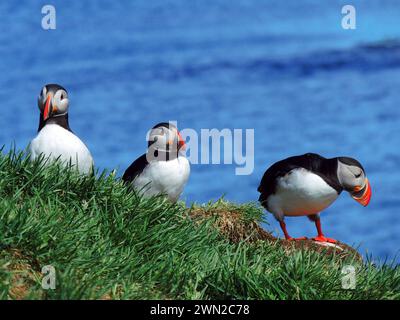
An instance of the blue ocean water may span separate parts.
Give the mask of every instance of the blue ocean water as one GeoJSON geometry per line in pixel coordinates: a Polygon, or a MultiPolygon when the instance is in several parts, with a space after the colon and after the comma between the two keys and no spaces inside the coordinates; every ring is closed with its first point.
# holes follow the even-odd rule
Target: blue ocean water
{"type": "MultiPolygon", "coordinates": [[[[145,136],[148,129],[160,121],[177,120],[179,128],[255,129],[255,168],[253,174],[246,176],[235,176],[235,165],[192,165],[192,173],[183,197],[188,202],[202,203],[225,195],[226,199],[238,202],[257,201],[258,195],[256,190],[265,168],[284,157],[315,151],[327,157],[346,155],[359,159],[366,169],[373,188],[371,205],[365,209],[345,194],[321,215],[326,235],[360,246],[360,250],[381,259],[394,259],[399,249],[400,124],[400,109],[400,3],[395,0],[373,1],[351,1],[357,11],[357,30],[344,30],[341,26],[341,11],[344,1],[255,1],[206,0],[202,1],[157,0],[149,1],[55,1],[57,30],[43,30],[41,25],[43,1],[1,1],[0,6],[0,100],[2,104],[0,120],[0,144],[9,146],[13,142],[23,149],[36,133],[38,118],[36,98],[45,83],[57,82],[69,90],[71,127],[88,145],[99,168],[118,168],[121,175],[129,164],[146,150],[145,136]]],[[[314,226],[305,218],[288,218],[288,230],[295,236],[315,234],[314,226]]],[[[272,216],[267,214],[267,228],[281,234],[272,216]]]]}

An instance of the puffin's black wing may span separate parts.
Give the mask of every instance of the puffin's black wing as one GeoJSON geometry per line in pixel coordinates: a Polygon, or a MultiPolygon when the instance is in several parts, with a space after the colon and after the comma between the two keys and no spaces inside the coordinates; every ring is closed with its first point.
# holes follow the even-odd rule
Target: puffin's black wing
{"type": "Polygon", "coordinates": [[[126,182],[130,182],[134,180],[138,175],[140,175],[148,164],[147,157],[146,159],[146,154],[143,154],[143,155],[134,161],[128,168],[125,172],[122,178],[122,180],[126,182]]]}
{"type": "Polygon", "coordinates": [[[286,159],[277,162],[267,169],[267,171],[265,172],[258,188],[258,190],[261,194],[259,200],[262,204],[266,201],[268,197],[276,192],[276,187],[277,179],[284,176],[292,170],[298,168],[303,168],[313,172],[320,172],[323,167],[323,164],[327,159],[317,154],[312,153],[308,153],[303,155],[290,157],[286,159]]]}

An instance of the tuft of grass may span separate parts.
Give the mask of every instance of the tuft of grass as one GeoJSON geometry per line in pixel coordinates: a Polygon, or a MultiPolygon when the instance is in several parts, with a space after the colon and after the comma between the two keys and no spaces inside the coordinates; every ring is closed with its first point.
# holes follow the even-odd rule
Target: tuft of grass
{"type": "Polygon", "coordinates": [[[11,151],[7,154],[0,153],[0,299],[400,299],[400,274],[398,266],[385,264],[378,267],[369,262],[363,262],[351,255],[344,258],[334,254],[325,255],[305,248],[296,248],[289,251],[280,242],[261,237],[259,224],[262,218],[262,209],[252,204],[237,205],[222,201],[212,204],[187,208],[183,203],[171,204],[162,197],[144,198],[126,187],[111,174],[99,173],[89,176],[79,176],[73,168],[65,168],[59,164],[45,165],[42,158],[32,163],[24,152],[11,151]],[[52,265],[56,271],[56,290],[43,290],[41,268],[46,265],[52,265]],[[343,265],[353,265],[356,269],[356,290],[342,290],[343,265]]]}
{"type": "Polygon", "coordinates": [[[222,235],[231,242],[238,243],[241,241],[247,242],[268,241],[275,242],[278,240],[270,233],[265,231],[260,225],[261,222],[267,223],[263,219],[263,213],[258,206],[253,203],[241,204],[237,204],[225,201],[221,199],[213,203],[209,203],[206,205],[200,205],[193,204],[188,213],[193,220],[202,223],[205,221],[212,221],[214,226],[219,232],[222,235]]]}

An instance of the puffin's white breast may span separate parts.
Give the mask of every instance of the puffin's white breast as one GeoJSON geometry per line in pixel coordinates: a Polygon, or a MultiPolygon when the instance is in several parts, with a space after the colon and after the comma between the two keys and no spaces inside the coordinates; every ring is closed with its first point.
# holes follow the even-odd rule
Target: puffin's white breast
{"type": "Polygon", "coordinates": [[[279,216],[297,216],[314,214],[319,213],[335,201],[338,196],[337,191],[333,188],[318,175],[302,168],[291,170],[287,175],[278,179],[276,193],[268,197],[268,206],[271,212],[279,216]]]}
{"type": "Polygon", "coordinates": [[[183,156],[179,156],[178,158],[168,161],[151,161],[142,172],[133,182],[134,187],[148,197],[154,195],[163,194],[167,195],[170,200],[174,202],[178,200],[189,177],[190,173],[190,165],[188,160],[183,156]]]}
{"type": "Polygon", "coordinates": [[[56,124],[46,124],[38,134],[36,138],[31,141],[30,148],[31,156],[33,160],[43,154],[46,159],[54,160],[59,158],[61,162],[67,163],[71,162],[71,164],[77,167],[79,172],[85,174],[89,174],[93,168],[93,159],[88,149],[85,145],[76,135],[56,124]]]}

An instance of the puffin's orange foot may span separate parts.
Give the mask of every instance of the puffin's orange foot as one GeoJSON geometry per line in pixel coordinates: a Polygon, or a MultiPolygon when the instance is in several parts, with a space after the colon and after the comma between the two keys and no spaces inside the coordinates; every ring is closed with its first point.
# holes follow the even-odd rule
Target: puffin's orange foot
{"type": "Polygon", "coordinates": [[[312,238],[313,240],[318,242],[322,242],[337,243],[338,241],[334,239],[323,236],[319,235],[321,236],[318,236],[314,238],[312,238]]]}
{"type": "Polygon", "coordinates": [[[289,238],[285,238],[287,239],[285,240],[292,241],[307,240],[309,238],[305,237],[300,237],[296,238],[290,237],[289,238]]]}

